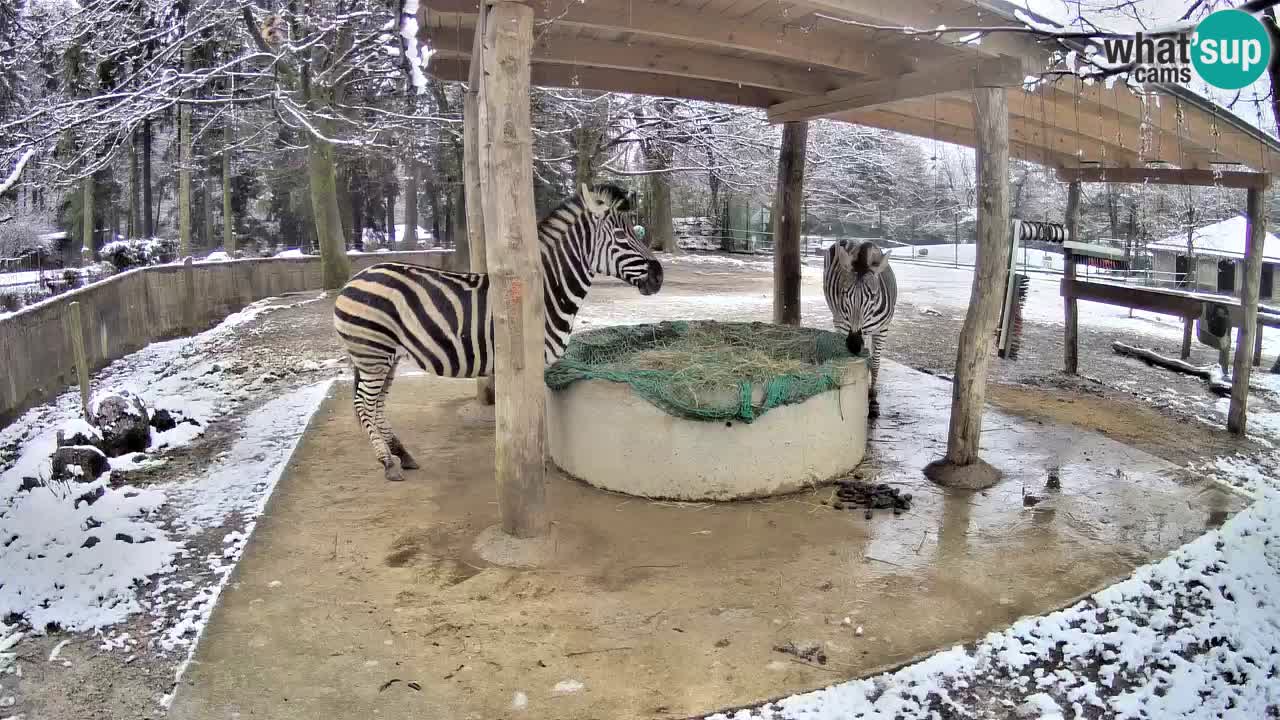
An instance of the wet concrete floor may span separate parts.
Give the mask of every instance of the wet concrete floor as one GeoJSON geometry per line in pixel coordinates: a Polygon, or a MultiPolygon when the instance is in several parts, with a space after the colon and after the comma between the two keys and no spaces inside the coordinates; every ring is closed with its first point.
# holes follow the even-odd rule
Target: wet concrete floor
{"type": "Polygon", "coordinates": [[[385,483],[351,411],[349,386],[336,387],[312,421],[210,623],[170,712],[176,720],[359,718],[499,719],[680,718],[828,685],[1002,628],[1021,616],[1050,611],[1111,582],[1224,519],[1242,503],[1218,488],[1179,478],[1175,466],[1096,434],[987,411],[982,455],[1007,474],[1005,481],[983,494],[947,493],[928,484],[919,470],[944,449],[951,390],[948,382],[889,363],[881,376],[883,415],[874,428],[864,476],[911,491],[915,506],[903,516],[833,509],[830,486],[774,500],[715,505],[650,502],[596,490],[550,471],[548,494],[553,523],[550,558],[537,570],[488,566],[472,549],[476,538],[498,520],[492,476],[493,422],[472,404],[473,383],[417,376],[399,379],[388,405],[391,422],[424,467],[402,483],[385,483]],[[819,646],[827,662],[808,662],[774,649],[788,643],[819,646]]]}

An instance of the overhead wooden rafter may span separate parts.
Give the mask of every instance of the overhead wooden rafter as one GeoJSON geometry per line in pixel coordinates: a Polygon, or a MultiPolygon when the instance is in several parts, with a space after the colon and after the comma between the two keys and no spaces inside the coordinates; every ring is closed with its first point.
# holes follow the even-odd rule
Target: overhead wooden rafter
{"type": "Polygon", "coordinates": [[[1095,168],[1064,168],[1057,171],[1058,178],[1064,182],[1144,183],[1189,186],[1217,186],[1227,188],[1266,190],[1271,184],[1271,175],[1264,173],[1172,168],[1150,168],[1136,167],[1114,168],[1095,168]]]}
{"type": "Polygon", "coordinates": [[[856,83],[815,96],[804,97],[780,103],[768,109],[769,121],[777,123],[826,117],[850,110],[870,108],[902,100],[982,87],[1012,87],[1023,83],[1030,65],[1020,58],[1002,56],[994,58],[982,58],[960,63],[952,62],[934,65],[900,75],[856,83]]]}
{"type": "MultiPolygon", "coordinates": [[[[1026,75],[1035,75],[1049,60],[1050,45],[1027,33],[989,32],[978,42],[961,42],[963,33],[934,34],[938,26],[975,28],[1017,25],[1010,6],[1000,0],[777,0],[735,3],[718,0],[696,3],[673,0],[540,0],[529,4],[536,16],[532,81],[538,85],[656,95],[772,109],[772,120],[827,117],[953,142],[973,143],[972,88],[977,82],[960,79],[1007,56],[1028,64],[1026,75]],[[931,96],[953,112],[945,121],[934,122],[931,96]]],[[[1123,82],[1086,84],[1073,77],[1042,76],[1038,87],[1024,88],[1014,71],[983,82],[1008,88],[1012,155],[1060,168],[1098,163],[1136,168],[1157,161],[1197,170],[1237,163],[1259,172],[1275,172],[1280,165],[1280,143],[1186,90],[1162,87],[1135,90],[1123,82]]],[[[422,0],[419,5],[420,32],[436,51],[432,71],[441,78],[466,80],[468,45],[480,0],[422,0]]]]}
{"type": "MultiPolygon", "coordinates": [[[[616,33],[631,33],[639,37],[673,40],[705,47],[758,54],[765,57],[829,68],[861,76],[895,74],[911,69],[914,61],[912,55],[882,51],[883,47],[876,44],[851,45],[830,34],[820,33],[801,27],[766,29],[755,23],[714,16],[683,8],[646,1],[637,7],[620,2],[565,0],[532,3],[537,21],[548,21],[564,27],[616,33]]],[[[449,28],[452,19],[446,14],[461,14],[473,23],[478,0],[424,0],[420,8],[431,10],[427,22],[449,28]]]]}
{"type": "MultiPolygon", "coordinates": [[[[713,81],[759,87],[790,93],[821,93],[840,84],[836,78],[828,73],[774,61],[719,56],[697,49],[660,47],[642,43],[624,44],[591,38],[574,37],[548,32],[540,36],[534,46],[533,62],[548,65],[583,66],[583,58],[590,58],[590,67],[629,71],[640,69],[653,74],[713,81]]],[[[472,49],[471,34],[454,32],[452,28],[444,28],[430,36],[432,47],[439,57],[469,58],[472,49]]]]}

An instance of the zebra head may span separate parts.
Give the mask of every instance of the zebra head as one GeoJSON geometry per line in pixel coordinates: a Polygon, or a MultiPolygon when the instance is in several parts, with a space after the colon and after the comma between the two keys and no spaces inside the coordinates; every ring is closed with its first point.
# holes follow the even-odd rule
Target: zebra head
{"type": "Polygon", "coordinates": [[[659,292],[663,281],[663,269],[647,245],[636,237],[633,226],[627,219],[632,207],[630,196],[622,189],[614,185],[598,185],[590,188],[584,184],[581,189],[582,202],[595,226],[589,253],[592,271],[618,278],[636,287],[643,296],[659,292]]]}
{"type": "Polygon", "coordinates": [[[844,291],[840,295],[845,317],[848,322],[847,348],[855,355],[861,353],[863,346],[863,329],[866,319],[865,314],[873,302],[877,287],[872,281],[888,267],[888,257],[871,241],[857,243],[846,240],[841,240],[833,244],[827,259],[843,278],[844,291]]]}

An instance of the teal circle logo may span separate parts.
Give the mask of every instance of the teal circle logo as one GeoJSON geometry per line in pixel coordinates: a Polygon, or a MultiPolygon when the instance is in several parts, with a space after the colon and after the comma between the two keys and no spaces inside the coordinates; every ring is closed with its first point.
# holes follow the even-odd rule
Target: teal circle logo
{"type": "Polygon", "coordinates": [[[1266,69],[1273,51],[1269,34],[1260,20],[1248,13],[1240,10],[1228,9],[1212,13],[1198,24],[1192,43],[1192,62],[1197,71],[1206,82],[1219,88],[1231,90],[1243,88],[1255,82],[1266,69]]]}

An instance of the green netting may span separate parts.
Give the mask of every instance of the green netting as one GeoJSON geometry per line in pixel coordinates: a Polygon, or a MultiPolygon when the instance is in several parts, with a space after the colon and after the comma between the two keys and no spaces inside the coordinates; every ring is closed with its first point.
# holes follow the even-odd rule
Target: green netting
{"type": "Polygon", "coordinates": [[[634,392],[673,416],[702,420],[739,420],[750,422],[775,407],[801,402],[817,394],[838,387],[846,365],[854,359],[846,349],[845,336],[824,330],[758,323],[722,323],[710,321],[675,322],[611,327],[574,334],[564,356],[544,372],[547,386],[558,391],[579,380],[593,379],[627,383],[634,392]]]}

